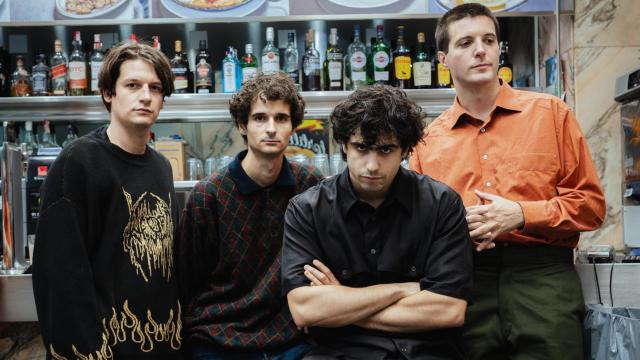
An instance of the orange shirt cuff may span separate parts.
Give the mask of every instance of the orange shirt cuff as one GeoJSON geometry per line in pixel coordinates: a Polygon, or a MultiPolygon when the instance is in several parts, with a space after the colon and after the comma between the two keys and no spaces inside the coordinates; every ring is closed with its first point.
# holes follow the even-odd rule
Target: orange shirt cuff
{"type": "Polygon", "coordinates": [[[534,230],[547,227],[549,220],[546,211],[547,201],[543,200],[538,201],[524,201],[518,202],[523,212],[524,220],[524,224],[523,231],[534,230]]]}

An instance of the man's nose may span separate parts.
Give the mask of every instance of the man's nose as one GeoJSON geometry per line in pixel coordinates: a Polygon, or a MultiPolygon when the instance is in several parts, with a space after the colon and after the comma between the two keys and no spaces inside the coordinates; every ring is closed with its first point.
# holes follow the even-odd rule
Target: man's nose
{"type": "Polygon", "coordinates": [[[272,133],[276,131],[275,120],[273,117],[269,117],[269,118],[266,125],[266,131],[272,133]]]}
{"type": "Polygon", "coordinates": [[[148,85],[147,86],[146,84],[142,86],[141,91],[141,100],[144,101],[150,101],[151,97],[151,91],[148,85]]]}
{"type": "Polygon", "coordinates": [[[376,172],[379,168],[380,163],[379,160],[377,152],[373,151],[372,151],[368,154],[367,154],[365,166],[366,166],[367,171],[371,173],[376,172]]]}

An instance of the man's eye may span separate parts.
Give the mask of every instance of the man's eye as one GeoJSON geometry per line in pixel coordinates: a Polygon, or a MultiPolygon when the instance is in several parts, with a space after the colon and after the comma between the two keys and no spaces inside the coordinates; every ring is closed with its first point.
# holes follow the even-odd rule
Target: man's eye
{"type": "Polygon", "coordinates": [[[393,150],[392,148],[384,147],[379,149],[379,152],[386,155],[386,154],[390,154],[393,150]]]}
{"type": "Polygon", "coordinates": [[[255,115],[254,120],[260,122],[265,121],[266,118],[263,116],[256,116],[255,115]]]}
{"type": "Polygon", "coordinates": [[[126,86],[128,88],[134,89],[139,87],[139,85],[135,83],[127,83],[126,86]]]}
{"type": "Polygon", "coordinates": [[[368,147],[364,145],[358,145],[357,144],[356,149],[359,151],[363,152],[368,150],[368,147]]]}
{"type": "Polygon", "coordinates": [[[289,117],[285,116],[278,116],[277,118],[276,116],[276,121],[282,123],[288,122],[289,121],[289,117]]]}
{"type": "Polygon", "coordinates": [[[150,89],[154,92],[161,93],[163,90],[161,86],[151,86],[150,89]]]}

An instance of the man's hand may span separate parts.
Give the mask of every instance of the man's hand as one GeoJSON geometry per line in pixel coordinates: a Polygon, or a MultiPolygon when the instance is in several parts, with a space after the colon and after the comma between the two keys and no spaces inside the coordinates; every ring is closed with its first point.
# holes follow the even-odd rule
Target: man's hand
{"type": "Polygon", "coordinates": [[[310,281],[310,286],[329,285],[340,285],[340,283],[335,277],[329,268],[322,263],[318,260],[313,260],[313,266],[309,265],[304,265],[304,274],[310,281]]]}
{"type": "Polygon", "coordinates": [[[466,207],[466,218],[470,232],[470,236],[475,245],[477,251],[494,248],[495,246],[494,240],[499,235],[519,228],[524,225],[524,216],[521,208],[518,203],[496,195],[475,190],[475,193],[484,204],[466,207]]]}

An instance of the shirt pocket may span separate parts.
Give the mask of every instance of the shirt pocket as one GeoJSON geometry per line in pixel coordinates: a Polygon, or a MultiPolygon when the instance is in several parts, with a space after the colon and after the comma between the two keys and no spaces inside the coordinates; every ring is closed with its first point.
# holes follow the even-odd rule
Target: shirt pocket
{"type": "Polygon", "coordinates": [[[507,186],[505,193],[516,194],[519,196],[511,200],[521,199],[532,200],[537,200],[548,199],[557,195],[556,185],[560,166],[557,155],[552,153],[524,153],[511,156],[506,164],[508,168],[507,172],[511,174],[504,184],[507,186]]]}
{"type": "Polygon", "coordinates": [[[532,171],[550,174],[556,174],[559,169],[559,163],[557,155],[553,153],[523,153],[511,156],[508,162],[509,168],[513,171],[517,172],[522,171],[532,171]]]}

